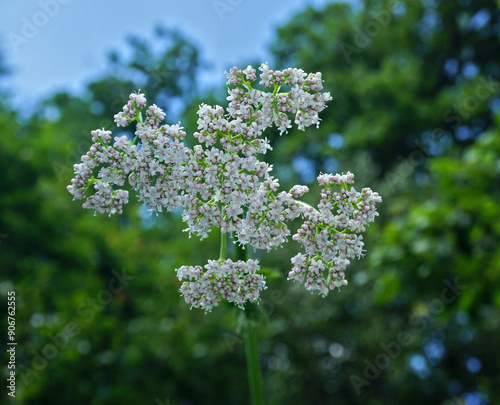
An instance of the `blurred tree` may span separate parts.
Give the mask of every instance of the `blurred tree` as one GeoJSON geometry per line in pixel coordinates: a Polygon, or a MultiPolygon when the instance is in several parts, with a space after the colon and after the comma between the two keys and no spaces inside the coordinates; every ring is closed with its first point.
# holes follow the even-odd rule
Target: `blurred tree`
{"type": "MultiPolygon", "coordinates": [[[[218,252],[218,238],[188,243],[177,213],[172,218],[152,217],[137,202],[131,201],[124,215],[116,218],[96,217],[73,202],[65,188],[73,175],[72,167],[90,147],[90,130],[99,127],[116,130],[111,117],[126,103],[129,93],[144,84],[110,77],[89,85],[91,92],[81,98],[62,93],[46,100],[32,117],[20,118],[5,99],[0,106],[0,131],[8,135],[0,138],[0,168],[2,172],[0,199],[0,295],[14,288],[17,298],[17,399],[20,404],[85,404],[134,403],[164,401],[168,396],[174,404],[186,398],[197,403],[217,403],[220,394],[242,404],[245,391],[236,384],[225,385],[232,377],[238,382],[238,370],[244,369],[243,353],[232,354],[221,337],[232,324],[230,315],[224,311],[207,319],[202,312],[191,312],[180,296],[174,269],[190,260],[193,264],[206,262],[213,252],[218,252]],[[209,375],[218,362],[227,364],[217,376],[209,375]],[[190,372],[194,364],[198,364],[199,373],[190,372]],[[120,88],[127,93],[119,97],[120,88]],[[113,100],[117,105],[105,104],[113,100]]],[[[173,43],[163,50],[169,57],[157,57],[184,71],[178,75],[180,82],[169,80],[155,90],[150,87],[153,95],[164,94],[164,103],[171,97],[187,97],[192,88],[181,94],[182,77],[189,77],[197,70],[196,58],[186,58],[187,49],[195,49],[177,34],[173,43]]],[[[129,76],[145,60],[130,61],[129,76]]],[[[6,314],[6,299],[1,300],[0,309],[6,314]]]]}
{"type": "MultiPolygon", "coordinates": [[[[366,234],[367,257],[351,266],[348,286],[321,299],[286,281],[290,258],[298,248],[292,243],[278,251],[258,257],[266,267],[279,270],[284,276],[270,280],[261,304],[270,321],[261,327],[261,347],[267,402],[297,404],[492,404],[500,402],[498,368],[500,329],[498,192],[500,176],[500,129],[493,116],[498,108],[499,11],[493,1],[366,2],[355,7],[339,4],[303,11],[279,29],[273,49],[278,67],[297,66],[309,71],[321,71],[333,98],[320,129],[281,136],[272,132],[274,151],[269,156],[282,183],[310,182],[319,171],[354,171],[358,185],[370,185],[384,196],[380,220],[366,234]]],[[[8,98],[0,96],[0,139],[0,264],[1,268],[0,295],[14,287],[18,298],[18,391],[20,404],[68,404],[159,403],[188,404],[248,404],[241,335],[233,329],[234,310],[222,307],[207,316],[186,306],[180,299],[173,269],[185,263],[204,263],[219,241],[187,239],[178,215],[151,217],[134,201],[120,218],[95,217],[72,201],[65,188],[72,176],[72,166],[90,146],[90,130],[101,127],[116,131],[112,118],[133,90],[139,89],[168,112],[167,121],[176,118],[183,105],[188,133],[195,131],[197,106],[202,102],[224,104],[218,89],[204,98],[197,92],[196,79],[201,64],[196,48],[176,32],[158,29],[153,43],[137,38],[129,40],[130,51],[111,54],[108,75],[90,84],[82,98],[59,93],[44,102],[33,118],[21,119],[9,104],[8,98]]],[[[311,184],[311,203],[318,188],[311,184]]],[[[5,313],[5,299],[0,308],[5,313]]]]}
{"type": "Polygon", "coordinates": [[[492,125],[492,103],[498,106],[500,67],[497,56],[500,50],[499,32],[500,10],[493,0],[469,1],[421,1],[409,2],[381,0],[373,2],[365,1],[355,9],[347,4],[330,4],[321,9],[310,8],[292,18],[289,23],[278,29],[277,38],[272,47],[277,67],[300,66],[307,71],[322,71],[327,88],[331,89],[334,100],[324,115],[325,124],[314,134],[288,137],[287,143],[323,170],[331,156],[338,159],[347,152],[363,150],[368,152],[384,173],[421,145],[431,154],[438,154],[453,141],[465,146],[469,145],[477,135],[492,125]],[[340,152],[335,148],[343,143],[344,147],[340,152]],[[318,147],[330,143],[331,148],[318,147]]]}
{"type": "Polygon", "coordinates": [[[122,100],[127,98],[131,88],[139,89],[146,94],[149,100],[155,103],[167,113],[167,119],[176,119],[184,104],[193,97],[197,88],[197,79],[201,61],[199,55],[198,49],[177,31],[158,26],[152,41],[133,36],[128,39],[130,57],[114,51],[109,54],[109,68],[110,76],[89,85],[93,101],[99,103],[100,112],[110,117],[122,108],[123,101],[118,101],[118,96],[122,100]],[[130,87],[131,81],[135,87],[130,87]]]}
{"type": "MultiPolygon", "coordinates": [[[[276,378],[275,400],[281,399],[284,375],[294,388],[289,395],[298,403],[373,404],[430,403],[497,403],[500,383],[491,354],[499,338],[498,267],[498,191],[499,177],[498,130],[492,118],[498,108],[499,78],[498,52],[499,10],[494,2],[368,2],[356,9],[344,4],[332,4],[317,10],[309,8],[278,30],[278,37],[273,46],[277,67],[299,66],[308,71],[321,71],[334,98],[319,130],[288,134],[276,143],[274,160],[279,171],[288,172],[292,155],[295,174],[289,180],[310,182],[317,171],[353,171],[361,183],[372,186],[383,195],[382,218],[367,232],[367,257],[351,269],[351,284],[338,295],[322,300],[302,298],[287,315],[299,323],[274,336],[275,347],[268,350],[272,360],[285,350],[290,367],[278,367],[270,361],[271,374],[276,378]]],[[[279,256],[272,261],[279,267],[279,256]]]]}

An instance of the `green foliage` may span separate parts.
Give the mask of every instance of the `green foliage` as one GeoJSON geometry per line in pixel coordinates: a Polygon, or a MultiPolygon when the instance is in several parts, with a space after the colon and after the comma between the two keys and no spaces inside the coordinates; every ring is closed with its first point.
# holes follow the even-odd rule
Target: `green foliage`
{"type": "MultiPolygon", "coordinates": [[[[270,254],[251,252],[264,266],[270,288],[264,292],[261,308],[265,316],[256,316],[267,404],[431,404],[498,403],[500,388],[498,369],[500,330],[500,263],[499,250],[500,118],[498,114],[499,47],[498,36],[499,10],[493,1],[367,2],[356,10],[345,4],[330,4],[319,10],[308,8],[279,29],[272,48],[278,68],[293,66],[321,73],[334,99],[324,114],[321,128],[279,136],[271,132],[274,149],[269,156],[284,186],[310,180],[306,172],[353,171],[360,186],[369,186],[382,194],[381,217],[366,233],[367,257],[353,264],[347,276],[350,285],[324,299],[307,293],[301,286],[286,281],[290,259],[299,248],[293,244],[270,254]]],[[[179,34],[158,28],[154,46],[139,38],[130,40],[130,59],[116,52],[110,56],[110,75],[90,83],[83,98],[59,93],[43,102],[34,116],[22,119],[3,96],[0,108],[0,168],[2,175],[0,199],[0,311],[6,312],[5,292],[13,288],[17,293],[18,391],[20,404],[64,404],[165,403],[167,397],[172,404],[248,404],[242,332],[236,328],[238,311],[223,305],[207,316],[182,303],[173,269],[184,264],[202,264],[219,249],[216,236],[202,242],[186,235],[178,213],[151,218],[134,200],[120,217],[94,216],[75,203],[65,189],[72,176],[72,166],[90,146],[90,130],[101,127],[116,131],[112,118],[133,90],[141,88],[149,99],[168,111],[167,119],[178,118],[169,105],[184,105],[183,122],[189,135],[196,130],[196,111],[199,103],[225,103],[218,89],[207,95],[198,94],[195,80],[201,67],[197,49],[179,34]]],[[[320,190],[311,183],[312,194],[320,190]]]]}
{"type": "MultiPolygon", "coordinates": [[[[310,8],[294,17],[288,24],[278,29],[278,37],[273,46],[277,66],[300,66],[309,71],[322,71],[327,88],[334,98],[331,108],[325,112],[319,135],[288,137],[301,139],[300,148],[301,154],[313,160],[322,169],[328,156],[343,154],[362,149],[367,151],[384,171],[389,170],[399,157],[407,158],[425,134],[440,129],[460,143],[467,145],[471,140],[457,139],[455,132],[462,125],[474,127],[474,136],[492,125],[492,115],[486,104],[499,93],[499,85],[490,81],[498,78],[500,67],[497,60],[499,10],[492,1],[463,2],[459,6],[452,0],[437,3],[381,1],[367,2],[361,12],[353,12],[348,4],[331,4],[317,10],[310,8]],[[325,146],[330,133],[342,134],[346,146],[341,152],[325,147],[314,150],[309,146],[312,137],[325,146]],[[487,21],[478,18],[479,11],[487,21]]],[[[284,152],[288,146],[284,141],[284,152]]]]}

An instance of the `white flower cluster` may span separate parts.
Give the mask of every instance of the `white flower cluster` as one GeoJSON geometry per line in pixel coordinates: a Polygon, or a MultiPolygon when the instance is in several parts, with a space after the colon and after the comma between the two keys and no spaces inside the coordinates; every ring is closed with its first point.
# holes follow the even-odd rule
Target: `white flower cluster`
{"type": "Polygon", "coordinates": [[[142,93],[132,93],[129,98],[128,103],[123,107],[122,112],[117,113],[115,116],[115,121],[117,125],[123,127],[127,125],[136,118],[138,111],[142,110],[147,104],[147,100],[142,93]]]}
{"type": "Polygon", "coordinates": [[[207,265],[203,266],[206,270],[205,272],[201,266],[183,266],[176,270],[179,281],[185,280],[180,289],[186,303],[191,304],[192,307],[204,309],[206,312],[210,311],[215,307],[224,299],[241,307],[247,302],[256,302],[259,298],[260,294],[266,287],[264,277],[256,272],[260,269],[257,260],[240,261],[234,262],[230,259],[226,260],[209,260],[207,265]]]}
{"type": "MultiPolygon", "coordinates": [[[[319,281],[322,270],[318,268],[316,277],[311,271],[306,277],[306,269],[312,266],[329,266],[334,257],[345,258],[361,249],[362,243],[358,234],[374,216],[374,206],[366,190],[361,196],[349,190],[332,197],[325,190],[319,213],[305,210],[303,204],[296,200],[309,190],[304,186],[295,186],[289,191],[279,191],[279,182],[271,174],[272,166],[257,157],[271,149],[268,139],[262,137],[265,130],[274,126],[283,134],[295,123],[300,129],[320,123],[319,115],[331,98],[329,93],[323,91],[321,73],[308,74],[300,69],[271,70],[266,62],[260,66],[260,84],[271,91],[253,89],[252,85],[257,79],[257,70],[250,66],[243,70],[233,67],[227,75],[229,105],[227,111],[219,106],[200,105],[198,112],[198,131],[193,134],[199,144],[190,149],[184,145],[185,133],[180,125],[161,125],[166,115],[156,104],[146,108],[147,101],[143,93],[133,93],[121,112],[115,115],[115,123],[120,127],[136,122],[135,137],[132,141],[125,136],[111,138],[111,131],[97,130],[92,132],[93,144],[80,163],[75,165],[75,175],[68,189],[75,199],[85,200],[82,207],[109,214],[122,213],[123,205],[128,202],[128,190],[122,189],[127,181],[140,200],[156,213],[182,207],[182,218],[190,233],[205,239],[213,228],[220,228],[222,233],[232,233],[237,243],[259,249],[273,249],[284,243],[290,234],[287,223],[303,214],[309,219],[297,236],[315,262],[300,256],[294,259],[295,267],[290,277],[300,280],[307,278],[306,288],[325,290],[319,281]],[[346,247],[335,249],[329,241],[331,227],[354,232],[340,237],[346,247]],[[332,215],[335,208],[340,215],[332,215]],[[308,232],[315,231],[313,239],[308,232]],[[350,206],[355,203],[355,212],[350,206]]],[[[210,261],[204,273],[201,267],[181,267],[178,271],[179,279],[187,279],[181,290],[187,301],[194,306],[209,310],[223,298],[238,305],[256,300],[265,285],[264,278],[256,273],[259,264],[253,261],[234,263],[222,257],[220,262],[210,261]]],[[[324,175],[317,179],[325,184],[333,182],[336,176],[324,175]]],[[[343,264],[335,262],[336,269],[341,269],[343,264]]],[[[339,184],[350,183],[342,177],[339,184]]],[[[340,270],[334,273],[342,280],[340,270]]]]}
{"type": "Polygon", "coordinates": [[[318,114],[326,107],[325,103],[331,99],[329,92],[322,93],[322,77],[320,72],[307,74],[301,69],[289,68],[282,71],[272,71],[266,62],[260,66],[260,84],[265,87],[275,89],[272,93],[252,89],[251,83],[257,80],[256,70],[249,66],[243,71],[233,68],[227,75],[227,84],[241,84],[243,88],[237,87],[229,91],[229,102],[228,111],[232,117],[239,118],[246,122],[250,121],[251,125],[246,126],[250,136],[257,133],[256,137],[264,130],[274,124],[282,134],[288,131],[292,122],[287,112],[295,115],[295,122],[301,130],[314,124],[319,126],[320,119],[318,114]],[[282,84],[291,88],[288,92],[278,93],[282,84]]]}
{"type": "Polygon", "coordinates": [[[306,256],[300,253],[291,259],[293,266],[288,278],[304,284],[306,289],[312,292],[317,289],[321,295],[326,296],[330,290],[347,284],[345,277],[345,270],[350,263],[349,259],[360,258],[363,254],[363,243],[361,233],[365,231],[365,226],[372,222],[378,214],[375,205],[382,201],[381,197],[375,192],[368,188],[364,188],[361,193],[354,190],[354,175],[350,172],[341,175],[323,174],[316,179],[322,188],[321,199],[317,210],[309,207],[304,215],[306,221],[292,238],[305,246],[306,256]],[[338,187],[340,191],[331,191],[334,186],[338,187]]]}
{"type": "MultiPolygon", "coordinates": [[[[123,205],[128,202],[128,191],[119,189],[114,189],[112,185],[123,186],[126,178],[126,174],[123,168],[128,166],[128,162],[133,159],[129,156],[124,156],[119,152],[120,146],[125,141],[121,138],[116,138],[114,145],[111,145],[111,132],[103,130],[96,130],[92,132],[92,139],[94,143],[86,154],[82,158],[82,163],[74,165],[75,176],[72,180],[72,184],[66,188],[74,195],[74,199],[86,199],[83,205],[84,208],[92,209],[98,212],[113,214],[117,213],[121,214],[123,205]],[[95,179],[92,172],[101,165],[107,165],[99,170],[99,179],[95,179]],[[95,193],[87,198],[87,190],[92,186],[95,193]]],[[[126,137],[128,147],[130,144],[126,137]]]]}
{"type": "MultiPolygon", "coordinates": [[[[86,199],[82,207],[109,214],[122,213],[123,204],[128,203],[128,191],[121,189],[127,179],[131,187],[137,191],[140,200],[150,205],[152,210],[161,212],[164,207],[167,211],[180,207],[182,199],[179,194],[185,187],[184,165],[191,152],[182,142],[186,134],[179,125],[167,125],[159,126],[165,115],[163,111],[153,104],[147,109],[145,122],[138,122],[136,130],[136,142],[131,142],[125,135],[113,138],[115,142],[111,144],[111,131],[97,130],[92,132],[93,143],[86,155],[82,156],[82,163],[74,165],[76,175],[67,189],[77,199],[86,199]],[[93,188],[95,193],[89,196],[93,188]],[[140,149],[137,144],[140,139],[140,149]]],[[[146,106],[146,100],[143,94],[133,93],[123,111],[115,115],[115,120],[118,126],[129,123],[133,120],[140,120],[140,111],[146,106]]]]}

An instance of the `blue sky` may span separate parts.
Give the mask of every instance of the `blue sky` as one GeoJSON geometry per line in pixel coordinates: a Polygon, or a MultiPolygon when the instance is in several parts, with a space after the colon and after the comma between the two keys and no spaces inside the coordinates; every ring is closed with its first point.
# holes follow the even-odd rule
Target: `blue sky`
{"type": "Polygon", "coordinates": [[[16,104],[29,104],[58,90],[79,91],[84,83],[104,72],[107,52],[113,49],[120,51],[126,49],[126,37],[131,34],[152,38],[153,28],[159,24],[178,29],[201,49],[204,59],[212,64],[212,70],[201,79],[206,84],[224,81],[224,70],[251,58],[269,59],[268,46],[272,41],[276,27],[285,23],[293,15],[309,5],[322,6],[329,0],[195,0],[177,1],[165,0],[137,1],[99,0],[29,0],[25,1],[1,1],[0,6],[0,48],[13,72],[8,85],[15,95],[16,104]]]}

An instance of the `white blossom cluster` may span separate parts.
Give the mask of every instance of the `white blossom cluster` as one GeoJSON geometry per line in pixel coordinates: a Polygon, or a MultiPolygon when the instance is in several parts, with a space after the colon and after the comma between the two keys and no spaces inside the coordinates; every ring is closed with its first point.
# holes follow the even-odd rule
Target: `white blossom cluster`
{"type": "MultiPolygon", "coordinates": [[[[307,254],[328,267],[333,259],[333,247],[328,243],[330,228],[318,229],[326,224],[351,231],[350,235],[341,236],[344,243],[350,247],[336,253],[343,261],[353,251],[358,252],[361,239],[358,234],[375,214],[369,192],[364,190],[361,197],[349,191],[339,195],[340,201],[333,201],[326,190],[318,212],[305,210],[304,205],[296,200],[308,192],[307,186],[294,186],[290,191],[279,191],[279,182],[271,174],[272,166],[258,158],[272,148],[263,135],[266,129],[275,126],[283,135],[295,123],[300,130],[320,123],[319,115],[331,98],[329,92],[323,92],[321,73],[306,73],[300,69],[271,70],[266,62],[257,70],[250,66],[243,70],[233,67],[227,75],[229,105],[226,111],[222,106],[199,105],[198,130],[193,135],[200,143],[190,149],[184,143],[186,134],[180,125],[162,124],[166,114],[154,104],[146,108],[147,101],[143,93],[131,93],[128,102],[114,118],[118,127],[135,123],[135,138],[131,140],[126,135],[112,139],[111,132],[103,129],[92,131],[93,144],[80,163],[75,165],[75,175],[68,189],[75,199],[84,200],[83,207],[102,213],[121,214],[130,194],[124,187],[126,183],[137,193],[139,200],[147,204],[152,212],[170,211],[180,207],[189,233],[205,239],[214,227],[224,233],[232,233],[239,245],[268,250],[281,246],[291,234],[287,223],[304,214],[308,220],[296,236],[305,245],[307,254]],[[351,197],[356,199],[356,214],[350,211],[351,197]],[[253,89],[259,75],[264,90],[253,89]],[[311,225],[319,238],[310,238],[311,225]],[[349,201],[344,203],[347,194],[349,201]]],[[[211,310],[222,298],[241,306],[246,301],[254,302],[265,287],[264,278],[256,273],[259,264],[253,261],[234,263],[222,256],[219,261],[210,261],[204,273],[201,267],[182,267],[177,270],[179,278],[185,280],[181,292],[192,306],[211,310]]],[[[295,267],[289,277],[299,280],[307,279],[305,288],[325,290],[318,284],[319,277],[306,276],[306,269],[313,267],[309,258],[294,257],[295,267]]],[[[325,183],[334,181],[325,175],[317,179],[325,183]]],[[[350,183],[342,177],[341,184],[350,183]]],[[[335,274],[341,277],[340,269],[335,274]]]]}
{"type": "MultiPolygon", "coordinates": [[[[179,125],[167,125],[159,126],[165,115],[155,104],[147,108],[144,122],[138,122],[136,130],[136,142],[131,142],[125,135],[113,138],[115,143],[111,143],[111,132],[103,130],[92,131],[93,144],[87,154],[82,157],[82,163],[74,165],[76,175],[67,189],[77,199],[87,199],[82,206],[98,212],[111,214],[122,213],[123,204],[128,203],[128,191],[122,189],[127,179],[129,184],[137,193],[140,200],[150,205],[152,210],[161,212],[164,207],[167,211],[180,207],[182,199],[179,194],[185,187],[185,174],[184,166],[191,152],[182,142],[186,134],[179,125]]],[[[144,95],[133,93],[123,111],[115,115],[115,120],[118,126],[129,123],[133,120],[139,120],[141,110],[147,105],[144,95]],[[129,117],[133,112],[136,117],[129,117]]]]}
{"type": "Polygon", "coordinates": [[[215,307],[223,300],[233,303],[242,308],[246,302],[254,302],[258,301],[261,291],[266,288],[264,277],[256,272],[259,270],[258,261],[254,260],[232,262],[231,258],[226,260],[209,260],[207,265],[204,266],[205,270],[200,266],[183,266],[177,270],[177,276],[180,281],[185,280],[180,289],[186,303],[191,304],[192,307],[204,309],[206,312],[210,311],[215,307]]]}
{"type": "Polygon", "coordinates": [[[229,91],[229,103],[228,111],[232,117],[239,118],[245,122],[249,121],[250,125],[245,125],[245,136],[249,139],[260,134],[263,130],[274,125],[278,128],[281,134],[288,131],[291,126],[290,112],[294,117],[294,121],[300,130],[314,124],[319,126],[320,119],[318,114],[326,107],[325,103],[331,99],[329,92],[322,93],[322,76],[320,72],[307,74],[302,69],[290,68],[280,71],[272,71],[266,62],[260,66],[260,84],[267,88],[274,88],[273,92],[265,92],[253,89],[251,83],[257,80],[256,70],[249,66],[242,71],[234,67],[227,75],[227,84],[234,84],[241,85],[229,91]],[[282,84],[291,88],[288,92],[278,93],[282,84]]]}
{"type": "Polygon", "coordinates": [[[305,288],[310,291],[318,290],[321,295],[326,296],[330,290],[348,283],[345,277],[345,269],[351,263],[349,259],[360,258],[363,254],[363,239],[361,233],[365,231],[365,226],[372,222],[378,214],[376,210],[376,204],[382,201],[381,197],[375,192],[368,188],[364,188],[361,193],[354,190],[354,175],[349,172],[345,174],[322,174],[317,178],[319,185],[323,187],[321,193],[321,200],[316,211],[311,207],[307,208],[304,216],[306,221],[292,238],[304,246],[306,254],[299,253],[291,259],[294,268],[289,272],[289,278],[304,284],[305,288]],[[337,187],[340,191],[332,191],[333,187],[337,187]]]}

